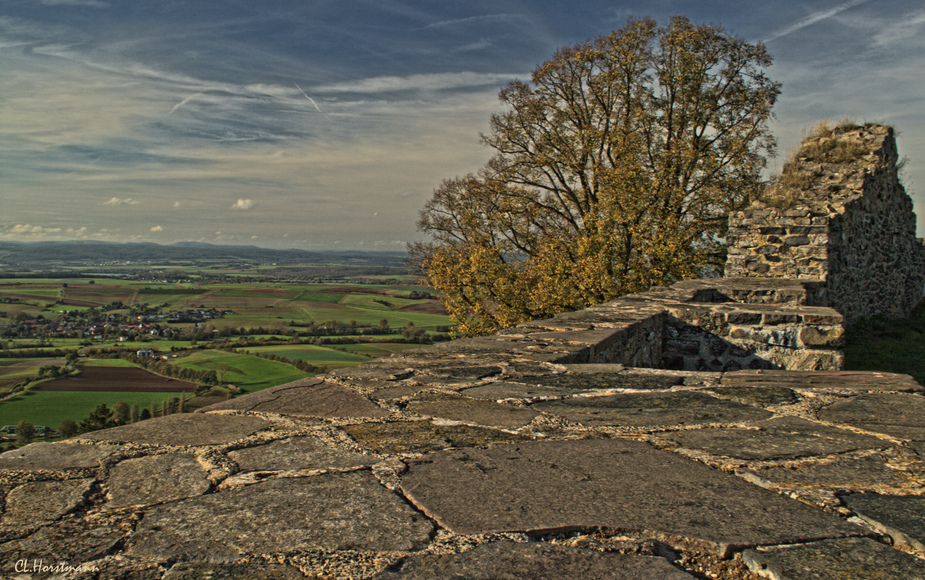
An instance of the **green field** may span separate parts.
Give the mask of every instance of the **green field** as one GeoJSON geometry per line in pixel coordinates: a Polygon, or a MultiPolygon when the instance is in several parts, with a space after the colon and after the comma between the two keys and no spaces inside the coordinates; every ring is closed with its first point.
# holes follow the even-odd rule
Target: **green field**
{"type": "MultiPolygon", "coordinates": [[[[0,355],[5,347],[12,354],[35,354],[38,358],[0,358],[0,397],[16,386],[37,380],[41,366],[63,366],[64,358],[52,358],[55,350],[86,353],[86,348],[153,349],[160,354],[180,354],[169,363],[198,371],[215,371],[220,381],[252,392],[310,376],[283,361],[306,362],[324,372],[423,345],[402,343],[376,342],[376,338],[400,339],[402,329],[411,326],[431,332],[444,332],[452,321],[441,312],[439,301],[426,296],[410,299],[411,292],[434,293],[432,289],[405,283],[398,285],[359,283],[305,284],[290,282],[235,282],[233,276],[254,275],[259,268],[237,270],[218,263],[208,271],[229,276],[224,283],[196,283],[195,268],[189,266],[190,282],[166,283],[100,276],[29,279],[0,279],[0,329],[15,328],[12,323],[22,320],[49,320],[59,327],[90,319],[85,313],[94,308],[93,320],[115,316],[114,324],[149,323],[183,332],[177,338],[139,332],[123,341],[111,330],[104,341],[93,338],[99,331],[82,330],[67,337],[35,334],[0,336],[0,355]],[[348,331],[358,344],[313,344],[236,346],[238,342],[287,339],[314,326],[331,335],[334,321],[338,340],[348,331]],[[206,320],[200,324],[165,321],[168,313],[200,309],[226,310],[221,318],[206,320]],[[254,355],[213,350],[229,346],[246,350],[254,355]],[[360,337],[360,331],[380,331],[380,335],[360,337]],[[279,357],[282,361],[272,361],[255,355],[279,357]],[[195,346],[201,350],[183,353],[195,346]],[[195,330],[195,345],[190,341],[195,330]]],[[[64,418],[80,422],[102,402],[110,406],[120,401],[149,408],[152,400],[159,402],[179,395],[168,393],[86,391],[82,392],[27,391],[0,402],[0,424],[14,424],[21,420],[56,428],[64,418]]],[[[83,366],[126,366],[132,363],[119,359],[80,359],[83,366]]]]}
{"type": "Polygon", "coordinates": [[[180,397],[180,393],[140,393],[118,392],[68,392],[29,391],[0,402],[0,425],[16,425],[21,419],[36,425],[44,425],[56,430],[63,420],[70,419],[78,423],[89,415],[99,404],[104,403],[111,409],[115,403],[124,402],[130,405],[137,403],[141,409],[150,408],[151,402],[156,401],[158,410],[162,400],[174,397],[180,397]]]}
{"type": "Polygon", "coordinates": [[[190,284],[170,284],[106,278],[95,280],[65,278],[60,280],[46,279],[0,279],[0,325],[4,326],[18,316],[60,318],[64,312],[85,311],[92,307],[103,307],[119,301],[124,307],[110,312],[123,313],[133,306],[144,305],[169,311],[202,308],[231,310],[235,313],[209,322],[213,328],[259,327],[285,329],[290,321],[322,323],[335,320],[343,322],[353,321],[366,325],[376,325],[384,319],[393,327],[403,327],[410,322],[418,327],[432,330],[450,324],[449,317],[439,313],[439,303],[434,299],[414,300],[406,298],[411,291],[434,292],[428,288],[408,285],[390,286],[377,284],[349,285],[228,283],[197,286],[190,284]]]}
{"type": "Polygon", "coordinates": [[[188,368],[199,371],[216,371],[222,383],[230,383],[248,392],[252,392],[293,381],[310,376],[285,363],[267,360],[254,356],[219,351],[207,350],[178,359],[174,364],[179,367],[188,368]]]}
{"type": "MultiPolygon", "coordinates": [[[[162,400],[181,396],[178,393],[73,391],[28,391],[0,401],[0,424],[15,424],[22,420],[55,428],[65,419],[72,419],[78,423],[92,412],[100,402],[111,406],[120,400],[129,404],[138,403],[141,408],[149,408],[152,400],[159,404],[162,400]]],[[[310,376],[285,363],[267,360],[254,356],[207,350],[177,359],[176,365],[197,370],[215,370],[224,383],[232,383],[249,393],[310,376]]],[[[109,366],[126,367],[135,366],[128,361],[117,359],[85,360],[81,366],[109,366]]]]}

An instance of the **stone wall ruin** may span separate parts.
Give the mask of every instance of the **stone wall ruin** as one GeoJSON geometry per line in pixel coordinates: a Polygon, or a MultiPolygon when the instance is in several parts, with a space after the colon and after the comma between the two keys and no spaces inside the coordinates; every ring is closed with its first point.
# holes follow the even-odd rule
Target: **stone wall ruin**
{"type": "Polygon", "coordinates": [[[729,217],[727,276],[794,279],[820,282],[817,294],[811,297],[811,304],[834,307],[849,322],[879,314],[905,318],[922,299],[925,286],[925,247],[915,237],[915,218],[911,200],[898,179],[898,157],[893,128],[868,124],[863,127],[825,128],[803,142],[793,160],[785,166],[781,177],[763,199],[729,217]]]}
{"type": "Polygon", "coordinates": [[[525,323],[512,332],[539,339],[532,329],[573,332],[577,340],[595,340],[587,349],[556,362],[587,363],[619,363],[627,366],[692,371],[734,371],[743,369],[836,370],[843,368],[842,344],[845,324],[879,314],[905,318],[922,299],[925,288],[925,246],[915,236],[915,219],[911,200],[898,180],[897,153],[893,128],[875,125],[829,128],[825,124],[806,140],[779,180],[757,202],[729,217],[728,256],[724,279],[691,280],[626,297],[579,312],[561,314],[549,320],[525,323]]]}

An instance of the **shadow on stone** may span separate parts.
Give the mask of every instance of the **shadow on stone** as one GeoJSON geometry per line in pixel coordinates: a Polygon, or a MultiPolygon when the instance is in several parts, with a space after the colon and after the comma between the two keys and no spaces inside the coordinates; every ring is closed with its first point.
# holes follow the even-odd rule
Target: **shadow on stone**
{"type": "Polygon", "coordinates": [[[373,580],[424,580],[457,578],[471,580],[529,579],[534,580],[588,579],[639,580],[693,580],[694,577],[674,567],[666,560],[658,557],[607,553],[539,543],[498,542],[479,546],[466,552],[457,554],[432,554],[412,556],[388,570],[374,576],[373,580]]]}

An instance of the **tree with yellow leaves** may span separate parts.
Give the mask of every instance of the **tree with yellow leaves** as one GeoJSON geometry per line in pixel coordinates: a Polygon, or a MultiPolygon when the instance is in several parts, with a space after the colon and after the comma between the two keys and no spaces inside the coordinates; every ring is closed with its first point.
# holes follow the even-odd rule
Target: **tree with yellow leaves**
{"type": "Polygon", "coordinates": [[[427,282],[446,296],[446,305],[461,334],[483,334],[533,318],[546,317],[659,285],[722,270],[726,213],[741,207],[758,192],[765,154],[774,154],[775,143],[767,124],[780,87],[762,72],[772,62],[764,47],[732,37],[718,27],[695,25],[680,16],[661,27],[649,19],[630,21],[624,28],[581,45],[563,49],[536,70],[529,83],[514,81],[499,94],[508,111],[492,116],[490,133],[481,138],[495,155],[478,174],[444,181],[420,213],[419,227],[432,241],[411,245],[411,258],[426,275],[427,282]]]}

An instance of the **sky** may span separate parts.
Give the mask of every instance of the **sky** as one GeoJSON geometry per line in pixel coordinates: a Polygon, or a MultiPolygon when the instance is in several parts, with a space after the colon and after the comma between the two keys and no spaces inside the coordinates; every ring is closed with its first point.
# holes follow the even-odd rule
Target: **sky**
{"type": "Polygon", "coordinates": [[[562,47],[580,43],[624,26],[629,18],[651,17],[662,23],[679,13],[698,23],[716,24],[751,43],[764,42],[775,61],[766,74],[783,85],[771,126],[781,151],[768,165],[777,171],[810,125],[823,118],[882,122],[897,126],[900,155],[909,157],[902,178],[919,214],[918,233],[925,236],[925,7],[921,0],[643,0],[469,0],[452,2],[433,0],[0,0],[0,241],[95,240],[168,244],[183,241],[316,250],[403,250],[408,242],[425,239],[415,228],[419,210],[443,180],[478,170],[492,155],[479,141],[492,113],[503,111],[497,92],[514,79],[528,80],[531,72],[562,47]]]}

